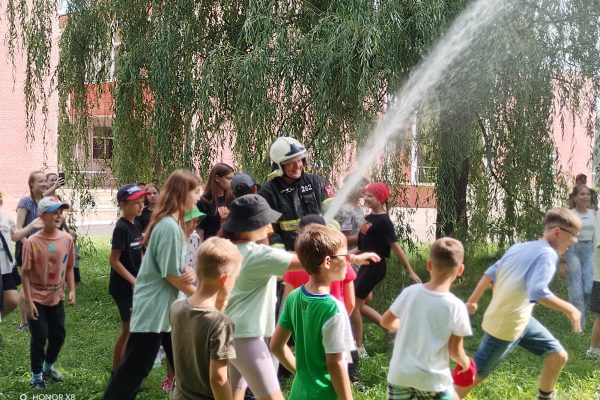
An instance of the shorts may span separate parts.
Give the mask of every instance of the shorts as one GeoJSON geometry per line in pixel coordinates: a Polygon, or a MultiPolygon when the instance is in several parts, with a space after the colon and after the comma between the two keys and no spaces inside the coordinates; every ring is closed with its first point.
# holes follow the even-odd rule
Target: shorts
{"type": "Polygon", "coordinates": [[[600,282],[598,281],[594,281],[593,284],[590,299],[589,306],[588,306],[590,311],[597,314],[600,314],[600,282]]]}
{"type": "Polygon", "coordinates": [[[132,297],[118,296],[112,296],[118,308],[121,321],[125,323],[129,323],[131,318],[132,308],[132,297]]]}
{"type": "Polygon", "coordinates": [[[454,388],[449,388],[449,390],[440,392],[428,391],[421,391],[421,390],[409,387],[398,386],[388,383],[388,400],[412,400],[410,399],[419,400],[453,400],[455,393],[454,388]]]}
{"type": "Polygon", "coordinates": [[[2,281],[3,291],[13,290],[17,290],[17,282],[15,281],[14,274],[11,272],[6,274],[2,274],[2,281]]]}
{"type": "Polygon", "coordinates": [[[371,264],[360,267],[355,282],[355,294],[356,298],[363,300],[367,298],[368,296],[381,281],[385,278],[387,266],[385,262],[378,262],[380,263],[371,264]]]}
{"type": "Polygon", "coordinates": [[[522,334],[518,338],[511,342],[502,340],[485,333],[475,354],[474,359],[477,369],[478,376],[488,376],[514,349],[518,345],[536,356],[543,357],[551,353],[557,353],[565,350],[557,339],[538,321],[531,316],[529,322],[522,334]]]}

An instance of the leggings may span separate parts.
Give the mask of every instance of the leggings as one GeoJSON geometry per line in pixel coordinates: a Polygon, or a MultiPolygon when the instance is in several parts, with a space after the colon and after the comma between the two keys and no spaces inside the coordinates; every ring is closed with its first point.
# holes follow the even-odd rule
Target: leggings
{"type": "Polygon", "coordinates": [[[248,385],[255,396],[258,399],[274,394],[280,390],[276,369],[271,354],[263,337],[257,337],[253,338],[242,338],[234,340],[234,345],[236,352],[236,358],[230,360],[230,377],[233,390],[245,390],[248,385]]]}

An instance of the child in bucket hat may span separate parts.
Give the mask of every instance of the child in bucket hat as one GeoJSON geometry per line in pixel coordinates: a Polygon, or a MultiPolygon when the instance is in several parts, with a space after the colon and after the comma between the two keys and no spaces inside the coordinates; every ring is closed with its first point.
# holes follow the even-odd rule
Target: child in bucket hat
{"type": "Polygon", "coordinates": [[[275,305],[277,279],[288,269],[301,269],[301,264],[294,254],[262,244],[257,243],[267,237],[269,226],[280,218],[281,214],[271,208],[264,198],[254,193],[235,198],[230,205],[230,213],[228,219],[222,225],[222,235],[233,241],[243,257],[241,271],[235,283],[225,313],[235,322],[234,344],[237,358],[230,360],[230,378],[234,396],[244,392],[248,385],[257,398],[263,398],[269,396],[283,398],[277,376],[268,347],[263,338],[272,336],[275,326],[275,305]],[[265,357],[256,357],[256,353],[266,355],[265,357]]]}
{"type": "MultiPolygon", "coordinates": [[[[231,360],[230,378],[234,395],[241,395],[248,385],[257,399],[269,396],[275,398],[283,398],[277,376],[277,372],[273,365],[270,352],[263,338],[272,336],[275,326],[275,295],[277,278],[288,270],[298,270],[303,267],[296,255],[258,242],[267,238],[270,224],[279,220],[282,214],[272,209],[264,198],[255,194],[248,194],[233,200],[230,206],[230,215],[222,226],[222,235],[235,243],[243,258],[242,267],[233,289],[225,312],[234,322],[236,327],[234,335],[235,341],[236,359],[231,360]],[[266,357],[256,357],[261,353],[266,357]]],[[[375,254],[369,253],[358,257],[357,262],[364,262],[375,254]]]]}

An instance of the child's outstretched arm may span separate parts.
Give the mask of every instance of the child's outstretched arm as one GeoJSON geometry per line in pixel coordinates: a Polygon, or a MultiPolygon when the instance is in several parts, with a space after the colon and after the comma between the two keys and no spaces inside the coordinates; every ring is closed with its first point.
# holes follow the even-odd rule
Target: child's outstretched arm
{"type": "Polygon", "coordinates": [[[326,355],[326,365],[329,372],[334,389],[338,399],[347,400],[353,400],[349,377],[347,369],[347,365],[343,357],[343,353],[331,353],[326,355]]]}
{"type": "Polygon", "coordinates": [[[396,331],[399,329],[400,325],[399,319],[388,309],[383,315],[380,321],[380,324],[384,329],[392,331],[396,331]]]}
{"type": "Polygon", "coordinates": [[[579,310],[571,304],[561,299],[554,295],[552,295],[544,299],[539,299],[537,302],[542,305],[551,309],[564,313],[569,319],[571,323],[573,332],[581,332],[582,328],[580,322],[581,318],[581,314],[579,310]]]}
{"type": "Polygon", "coordinates": [[[228,360],[215,360],[211,359],[209,365],[209,378],[211,389],[216,400],[232,400],[233,398],[232,389],[228,379],[228,360]]]}
{"type": "Polygon", "coordinates": [[[394,242],[391,246],[392,250],[412,280],[416,283],[421,283],[421,279],[418,276],[414,271],[406,255],[400,246],[398,242],[394,242]]]}
{"type": "Polygon", "coordinates": [[[292,333],[278,324],[271,338],[270,345],[270,349],[272,353],[287,370],[294,374],[296,373],[296,363],[295,356],[287,345],[287,343],[292,333]]]}
{"type": "Polygon", "coordinates": [[[488,275],[484,274],[473,291],[466,303],[467,309],[470,315],[474,315],[478,309],[478,305],[477,303],[480,298],[487,289],[492,284],[492,280],[488,275]]]}
{"type": "Polygon", "coordinates": [[[451,359],[462,367],[461,372],[467,371],[470,367],[470,360],[464,350],[463,343],[463,337],[461,336],[451,335],[448,344],[449,355],[451,359]]]}

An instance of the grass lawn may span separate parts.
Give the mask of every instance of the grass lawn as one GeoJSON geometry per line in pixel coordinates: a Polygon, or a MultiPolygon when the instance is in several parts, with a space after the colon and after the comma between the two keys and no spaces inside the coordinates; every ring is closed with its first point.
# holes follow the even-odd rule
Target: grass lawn
{"type": "MultiPolygon", "coordinates": [[[[67,339],[56,364],[67,380],[64,384],[49,385],[45,394],[63,394],[62,399],[95,399],[100,397],[109,377],[113,347],[120,325],[117,309],[107,291],[109,268],[108,264],[109,240],[105,238],[93,238],[96,252],[85,252],[82,258],[81,272],[83,283],[78,287],[76,307],[66,307],[67,339]]],[[[583,334],[572,334],[568,321],[562,314],[537,307],[535,314],[560,340],[569,352],[571,358],[558,383],[559,399],[600,399],[600,361],[585,360],[585,351],[589,347],[592,316],[588,316],[588,324],[583,334]]],[[[541,365],[541,360],[519,349],[509,357],[487,381],[473,391],[468,398],[472,400],[515,399],[534,399],[537,391],[537,380],[541,365]]],[[[0,399],[34,399],[33,393],[29,392],[29,334],[17,331],[18,315],[13,313],[0,323],[0,332],[3,337],[0,353],[0,399]]],[[[357,400],[386,399],[386,377],[391,351],[385,343],[385,338],[381,329],[367,323],[365,327],[366,347],[370,357],[361,361],[363,380],[368,388],[365,393],[354,393],[357,400]]],[[[408,281],[396,265],[390,265],[385,282],[379,286],[375,294],[374,307],[383,312],[408,281]]],[[[477,282],[482,272],[493,260],[489,255],[468,258],[466,273],[455,285],[454,291],[461,299],[466,299],[477,282]]],[[[165,399],[169,397],[158,387],[165,374],[164,367],[154,369],[143,385],[146,390],[137,397],[141,399],[165,399]]],[[[466,340],[467,353],[472,356],[482,334],[480,327],[481,318],[490,297],[489,291],[481,300],[479,313],[472,320],[475,336],[466,340]]],[[[426,278],[424,254],[411,254],[411,261],[422,278],[426,278]]],[[[566,297],[566,285],[560,278],[554,282],[554,292],[561,297],[566,297]]],[[[37,399],[59,399],[59,396],[44,396],[37,399]]]]}

